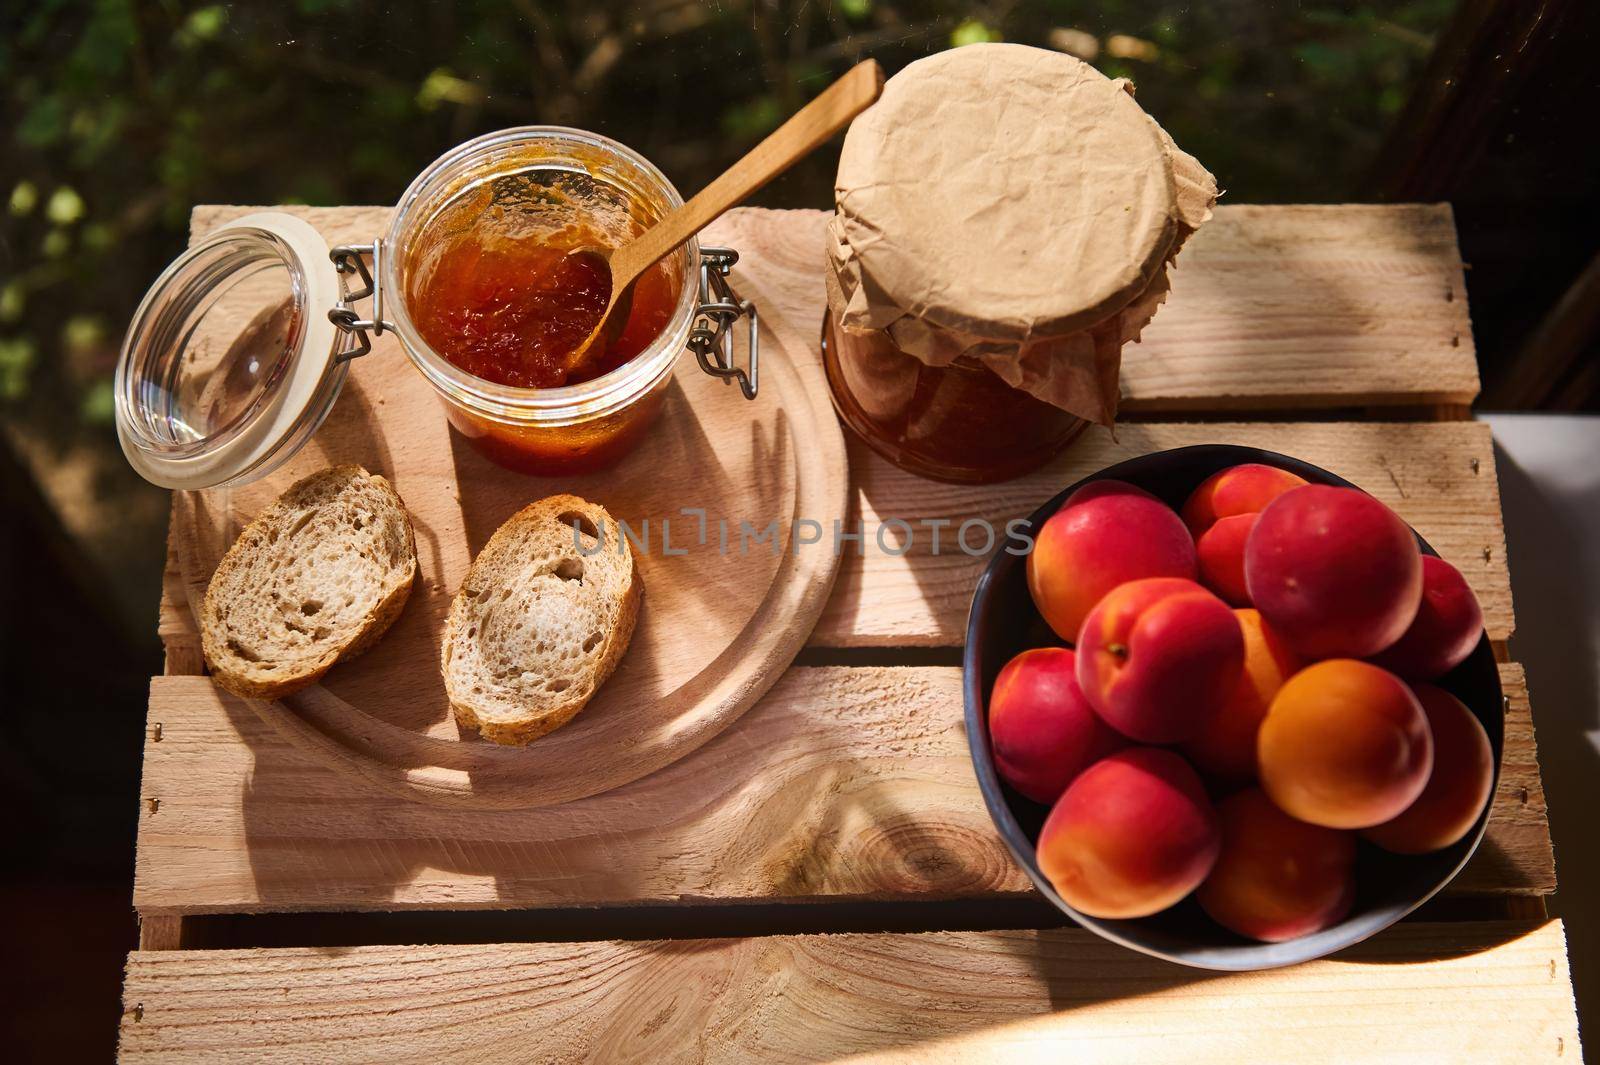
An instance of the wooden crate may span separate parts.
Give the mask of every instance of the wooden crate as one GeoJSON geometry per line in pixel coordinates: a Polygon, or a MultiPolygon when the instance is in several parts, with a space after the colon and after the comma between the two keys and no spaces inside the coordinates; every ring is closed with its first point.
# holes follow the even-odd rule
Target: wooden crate
{"type": "MultiPolygon", "coordinates": [[[[1114,1060],[1578,1058],[1580,1054],[1562,928],[1542,908],[1555,880],[1527,691],[1519,665],[1501,665],[1509,702],[1504,769],[1485,843],[1439,905],[1337,958],[1284,971],[1223,977],[1159,963],[1072,929],[942,931],[985,912],[1029,914],[1030,887],[991,827],[975,785],[962,731],[958,646],[980,559],[915,549],[903,557],[847,555],[829,606],[800,662],[733,728],[677,765],[622,789],[553,809],[486,814],[408,803],[356,781],[296,748],[204,678],[192,621],[169,593],[160,618],[170,675],[152,680],[134,899],[145,933],[129,964],[121,1052],[126,1059],[206,1060],[233,1052],[286,1060],[568,1060],[625,1056],[654,1061],[980,1060],[1080,1056],[1114,1060]],[[424,935],[455,944],[419,947],[409,925],[383,925],[389,945],[198,949],[212,915],[424,913],[443,910],[504,911],[504,929],[538,913],[541,942],[486,942],[482,915],[432,918],[424,935]],[[718,936],[740,914],[759,913],[762,932],[830,931],[870,924],[926,932],[718,936]],[[640,906],[662,932],[681,925],[710,938],[637,940],[640,906]]],[[[1515,625],[1489,429],[1461,418],[1478,387],[1459,256],[1447,207],[1225,207],[1183,255],[1170,301],[1124,364],[1127,420],[1113,437],[1097,429],[1044,470],[1004,485],[968,488],[922,482],[851,445],[856,510],[871,532],[880,515],[1002,520],[1026,513],[1065,484],[1121,458],[1196,442],[1237,442],[1294,454],[1343,475],[1389,503],[1468,576],[1501,654],[1515,625]]],[[[821,213],[739,210],[710,236],[745,253],[736,281],[783,350],[812,360],[821,304],[821,213]]],[[[287,918],[229,918],[230,942],[278,942],[287,918]]],[[[374,939],[373,926],[328,917],[311,937],[344,945],[374,939]]],[[[342,209],[303,210],[318,227],[337,234],[342,209]]]]}

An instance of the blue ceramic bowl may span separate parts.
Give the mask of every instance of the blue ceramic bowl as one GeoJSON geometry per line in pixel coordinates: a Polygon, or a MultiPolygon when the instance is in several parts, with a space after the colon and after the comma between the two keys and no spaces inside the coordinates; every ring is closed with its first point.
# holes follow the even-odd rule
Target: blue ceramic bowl
{"type": "MultiPolygon", "coordinates": [[[[1284,966],[1320,957],[1363,940],[1401,919],[1448,885],[1480,843],[1488,820],[1487,809],[1468,836],[1447,849],[1422,856],[1396,856],[1363,841],[1358,846],[1355,903],[1345,920],[1321,932],[1283,943],[1262,943],[1239,936],[1213,922],[1191,898],[1160,914],[1140,919],[1101,919],[1079,913],[1061,899],[1037,865],[1035,843],[1049,809],[1017,793],[1000,779],[995,769],[987,728],[987,699],[997,673],[1013,656],[1028,648],[1061,645],[1034,608],[1026,583],[1026,559],[1000,549],[990,561],[977,586],[970,611],[964,657],[965,728],[980,788],[997,830],[1042,894],[1078,923],[1108,939],[1153,956],[1198,968],[1239,971],[1284,966]]],[[[1151,454],[1111,466],[1063,490],[1030,516],[1027,531],[1033,535],[1075,490],[1094,480],[1115,479],[1133,483],[1178,509],[1194,488],[1215,472],[1240,463],[1263,463],[1292,471],[1312,483],[1352,487],[1348,482],[1317,467],[1284,455],[1242,446],[1202,445],[1151,454]]],[[[1469,658],[1437,683],[1463,701],[1484,725],[1494,752],[1496,786],[1504,741],[1503,703],[1498,670],[1486,635],[1469,658]]],[[[1438,554],[1419,537],[1419,546],[1425,554],[1438,554]]]]}

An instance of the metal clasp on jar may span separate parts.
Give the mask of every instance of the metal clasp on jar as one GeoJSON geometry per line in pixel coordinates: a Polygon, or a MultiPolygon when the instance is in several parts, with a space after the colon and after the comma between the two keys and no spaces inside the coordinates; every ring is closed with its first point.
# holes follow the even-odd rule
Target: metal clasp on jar
{"type": "Polygon", "coordinates": [[[394,330],[394,325],[382,319],[383,295],[381,284],[383,245],[382,239],[368,245],[337,245],[330,250],[330,257],[340,277],[341,294],[335,306],[329,310],[328,317],[351,341],[352,345],[336,356],[336,361],[344,361],[368,354],[373,349],[369,334],[381,336],[386,330],[394,330]],[[369,297],[373,299],[372,318],[362,319],[353,304],[369,297]],[[351,289],[349,278],[353,273],[360,278],[360,287],[351,289]],[[370,271],[366,263],[367,256],[373,260],[370,271]]]}
{"type": "Polygon", "coordinates": [[[737,381],[746,399],[755,399],[759,386],[759,322],[757,308],[749,301],[740,299],[726,278],[738,260],[738,253],[732,249],[717,247],[702,247],[699,277],[698,303],[694,325],[687,342],[704,372],[723,379],[737,381]],[[748,317],[747,369],[738,368],[734,362],[732,325],[741,316],[748,317]]]}

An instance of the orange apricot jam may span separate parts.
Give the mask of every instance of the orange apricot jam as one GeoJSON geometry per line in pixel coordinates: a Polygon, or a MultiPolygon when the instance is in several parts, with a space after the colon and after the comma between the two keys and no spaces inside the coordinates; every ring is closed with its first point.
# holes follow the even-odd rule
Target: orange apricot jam
{"type": "MultiPolygon", "coordinates": [[[[413,282],[409,303],[418,334],[435,352],[462,370],[496,384],[531,390],[580,385],[616,370],[648,350],[671,325],[682,288],[668,261],[651,268],[635,283],[625,323],[618,332],[607,326],[582,364],[569,372],[569,356],[589,337],[609,301],[611,280],[608,268],[595,256],[569,256],[570,249],[604,247],[593,238],[561,233],[547,241],[496,238],[490,244],[470,230],[447,243],[427,275],[413,282]]],[[[498,419],[447,403],[451,424],[480,452],[501,466],[533,475],[560,476],[608,468],[637,447],[661,409],[669,376],[623,408],[557,426],[498,419]]]]}
{"type": "Polygon", "coordinates": [[[963,356],[946,366],[931,366],[902,350],[882,335],[863,335],[836,328],[831,309],[824,314],[822,338],[823,364],[835,407],[842,420],[871,447],[897,465],[927,478],[956,483],[987,483],[1009,479],[1042,465],[1085,429],[1087,422],[1008,384],[980,362],[963,356]]]}
{"type": "Polygon", "coordinates": [[[533,476],[554,477],[591,473],[612,467],[640,445],[660,412],[671,377],[667,375],[660,384],[620,410],[576,424],[558,427],[516,424],[493,420],[447,405],[446,412],[450,423],[478,452],[501,467],[533,476]]]}
{"type": "Polygon", "coordinates": [[[597,256],[568,254],[582,241],[558,244],[530,240],[504,241],[487,248],[470,232],[449,243],[413,297],[413,319],[421,337],[450,363],[489,382],[521,388],[549,388],[578,384],[601,376],[637,357],[661,332],[671,318],[678,296],[670,276],[660,264],[635,283],[627,325],[612,338],[603,333],[596,341],[596,348],[573,373],[568,370],[569,357],[587,339],[605,311],[611,292],[610,272],[597,256]]]}

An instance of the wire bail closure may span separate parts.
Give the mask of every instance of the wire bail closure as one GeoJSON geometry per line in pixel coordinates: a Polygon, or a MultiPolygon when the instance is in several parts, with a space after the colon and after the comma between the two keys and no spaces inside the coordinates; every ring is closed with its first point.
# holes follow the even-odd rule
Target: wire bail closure
{"type": "Polygon", "coordinates": [[[369,244],[336,246],[330,250],[329,255],[340,278],[341,294],[334,307],[328,311],[328,317],[339,330],[351,338],[351,345],[336,356],[336,361],[343,362],[368,354],[372,349],[370,335],[380,336],[387,330],[393,330],[395,326],[382,318],[383,300],[381,282],[374,278],[381,278],[382,239],[369,244]],[[354,304],[369,297],[373,300],[372,319],[363,319],[354,308],[354,304]],[[349,278],[353,274],[360,278],[360,287],[352,290],[349,278]],[[373,264],[370,271],[365,260],[370,255],[373,264]]]}
{"type": "MultiPolygon", "coordinates": [[[[704,372],[727,381],[736,381],[746,399],[756,399],[759,386],[759,318],[754,303],[739,298],[727,279],[739,253],[730,248],[702,247],[695,321],[686,343],[704,372]],[[741,316],[748,317],[746,368],[735,365],[732,326],[741,316]]],[[[394,330],[394,325],[383,318],[382,259],[384,252],[382,239],[369,244],[336,245],[329,254],[340,279],[340,296],[327,317],[349,339],[347,348],[334,357],[340,363],[366,355],[372,350],[371,338],[394,330]],[[370,297],[373,301],[371,318],[362,318],[354,305],[370,297]],[[359,280],[359,287],[352,287],[352,276],[359,280]]]]}
{"type": "Polygon", "coordinates": [[[713,376],[737,382],[745,399],[756,399],[759,385],[759,356],[758,311],[752,302],[740,299],[727,280],[729,273],[738,260],[738,252],[728,248],[703,246],[700,250],[699,299],[694,326],[687,340],[687,347],[695,354],[702,371],[713,376]],[[734,362],[732,325],[741,316],[748,317],[747,369],[737,367],[734,362]]]}

